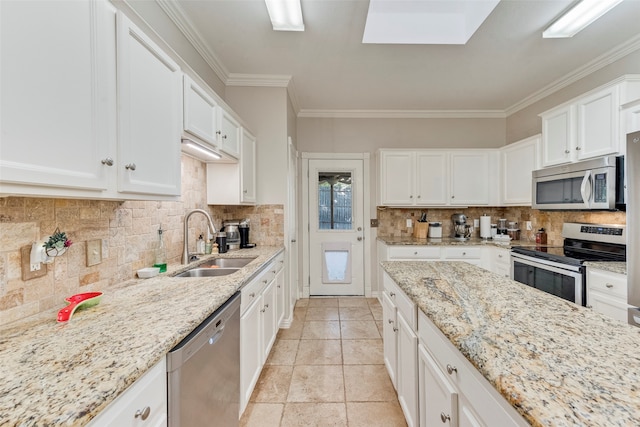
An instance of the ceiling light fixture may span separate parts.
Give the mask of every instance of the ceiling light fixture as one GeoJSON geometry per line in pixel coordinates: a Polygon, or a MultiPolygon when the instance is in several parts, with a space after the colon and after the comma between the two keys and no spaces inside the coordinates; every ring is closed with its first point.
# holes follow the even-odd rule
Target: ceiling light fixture
{"type": "Polygon", "coordinates": [[[182,144],[187,148],[187,152],[191,152],[195,151],[196,153],[203,154],[212,159],[216,160],[221,159],[221,155],[214,151],[192,140],[187,138],[182,138],[182,144]]]}
{"type": "Polygon", "coordinates": [[[623,0],[582,0],[576,5],[553,23],[543,33],[543,38],[565,38],[572,37],[576,34],[599,18],[623,0]]]}
{"type": "Polygon", "coordinates": [[[301,8],[300,0],[265,0],[269,16],[274,30],[279,31],[304,31],[304,26],[301,8]]]}

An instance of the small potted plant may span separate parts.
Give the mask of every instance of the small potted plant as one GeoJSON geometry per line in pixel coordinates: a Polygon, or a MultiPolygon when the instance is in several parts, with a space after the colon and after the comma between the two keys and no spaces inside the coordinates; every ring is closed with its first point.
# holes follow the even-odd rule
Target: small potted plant
{"type": "Polygon", "coordinates": [[[63,255],[66,251],[68,247],[72,245],[72,241],[68,239],[65,233],[60,231],[58,227],[54,232],[43,245],[45,249],[46,254],[51,257],[59,256],[63,255]]]}

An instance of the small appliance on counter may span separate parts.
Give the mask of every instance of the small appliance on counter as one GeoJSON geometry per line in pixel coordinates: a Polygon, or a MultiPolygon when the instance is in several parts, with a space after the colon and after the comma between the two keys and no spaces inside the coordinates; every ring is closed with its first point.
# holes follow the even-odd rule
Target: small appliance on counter
{"type": "Polygon", "coordinates": [[[231,250],[240,248],[240,237],[239,226],[241,221],[237,219],[223,221],[223,228],[220,230],[226,232],[226,239],[227,249],[231,250]]]}
{"type": "Polygon", "coordinates": [[[428,238],[434,238],[438,239],[442,238],[442,223],[440,222],[429,222],[428,231],[428,238]]]}
{"type": "Polygon", "coordinates": [[[453,230],[452,237],[457,240],[468,240],[471,236],[471,225],[467,224],[467,219],[466,215],[460,213],[456,213],[451,216],[453,226],[453,230]]]}
{"type": "Polygon", "coordinates": [[[256,246],[254,243],[249,243],[250,239],[249,235],[250,235],[250,219],[244,219],[240,221],[238,226],[239,230],[240,240],[240,248],[243,249],[248,248],[252,248],[256,246]]]}

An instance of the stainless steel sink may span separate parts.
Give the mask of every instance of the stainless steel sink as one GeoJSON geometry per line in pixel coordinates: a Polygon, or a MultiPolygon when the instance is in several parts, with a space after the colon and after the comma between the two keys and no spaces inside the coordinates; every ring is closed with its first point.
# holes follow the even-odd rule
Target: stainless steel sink
{"type": "Polygon", "coordinates": [[[245,257],[243,258],[218,258],[214,259],[202,264],[200,267],[217,266],[221,268],[241,268],[245,266],[255,259],[257,257],[245,257]]]}
{"type": "Polygon", "coordinates": [[[224,276],[229,275],[239,270],[239,268],[194,268],[178,274],[174,277],[211,277],[224,276]]]}

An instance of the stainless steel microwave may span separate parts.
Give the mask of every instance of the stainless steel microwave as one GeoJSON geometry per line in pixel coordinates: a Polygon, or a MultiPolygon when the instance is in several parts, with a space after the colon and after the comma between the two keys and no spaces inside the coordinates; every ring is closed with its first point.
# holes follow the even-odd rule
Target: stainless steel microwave
{"type": "Polygon", "coordinates": [[[532,191],[533,199],[532,208],[542,210],[625,210],[624,197],[624,156],[608,156],[595,159],[533,171],[532,176],[532,191]]]}

